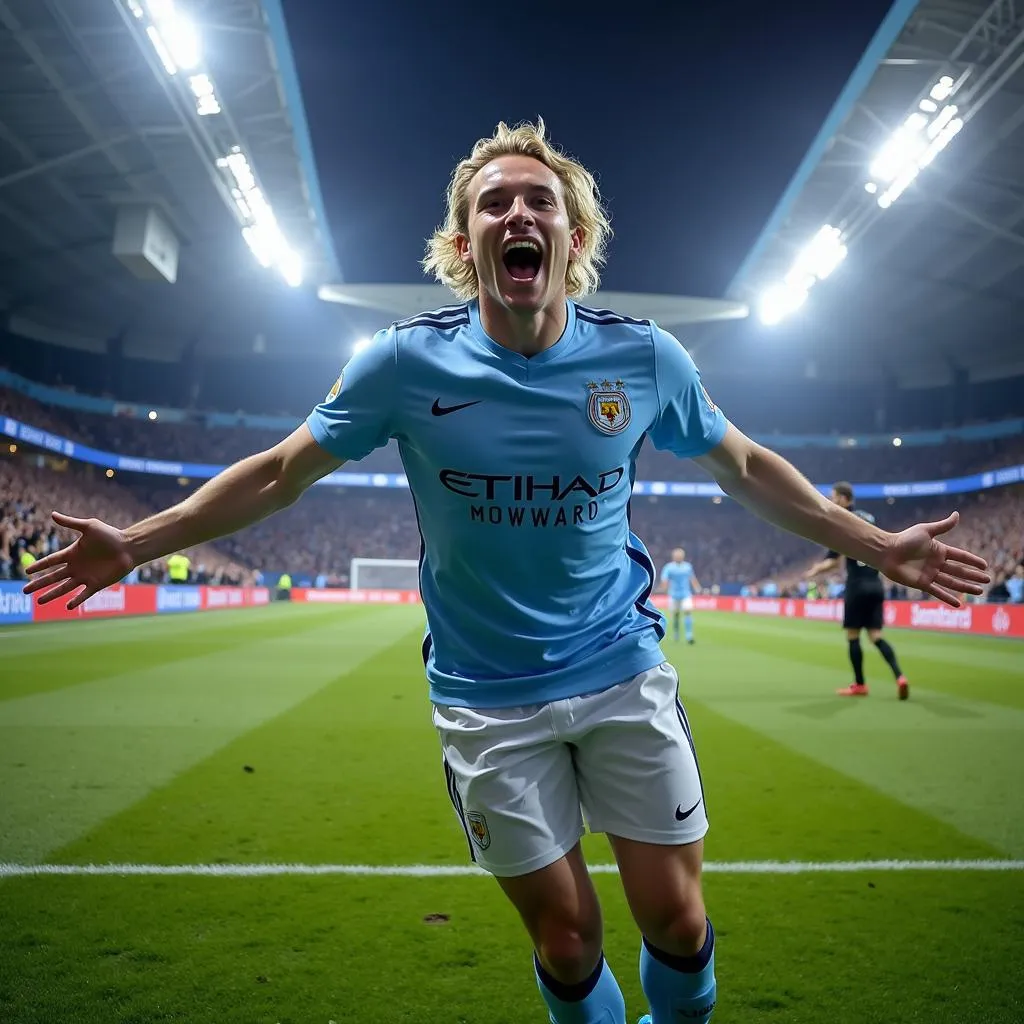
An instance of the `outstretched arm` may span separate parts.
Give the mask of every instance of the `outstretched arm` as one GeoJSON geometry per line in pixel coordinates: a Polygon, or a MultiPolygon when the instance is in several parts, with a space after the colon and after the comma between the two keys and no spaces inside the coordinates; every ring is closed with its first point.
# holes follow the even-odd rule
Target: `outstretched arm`
{"type": "Polygon", "coordinates": [[[98,591],[118,581],[135,566],[238,531],[293,503],[314,482],[343,463],[315,441],[307,425],[303,424],[276,446],[241,460],[214,477],[180,503],[121,530],[95,519],[79,519],[54,511],[53,521],[80,534],[71,544],[35,562],[28,571],[31,579],[24,589],[26,593],[40,592],[39,604],[47,603],[84,587],[68,603],[68,608],[75,608],[98,591]]]}
{"type": "Polygon", "coordinates": [[[307,425],[303,424],[272,448],[237,462],[209,481],[181,503],[129,527],[124,532],[136,564],[236,532],[294,503],[309,486],[343,464],[314,440],[307,425]]]}
{"type": "Polygon", "coordinates": [[[959,520],[956,511],[939,523],[919,524],[897,534],[888,533],[826,499],[786,459],[756,443],[730,424],[718,446],[694,460],[712,475],[726,493],[768,522],[874,567],[889,578],[925,592],[956,608],[962,604],[957,594],[981,594],[990,578],[985,560],[965,550],[948,546],[937,538],[952,529],[959,520]]]}
{"type": "Polygon", "coordinates": [[[834,569],[839,565],[839,559],[834,557],[827,557],[815,563],[804,575],[809,580],[834,569]]]}

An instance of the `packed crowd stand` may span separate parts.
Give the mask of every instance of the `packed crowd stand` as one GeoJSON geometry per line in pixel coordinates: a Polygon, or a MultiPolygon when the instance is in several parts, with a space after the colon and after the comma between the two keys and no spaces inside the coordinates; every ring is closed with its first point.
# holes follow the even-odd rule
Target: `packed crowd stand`
{"type": "MultiPolygon", "coordinates": [[[[263,573],[285,572],[327,586],[346,586],[352,557],[416,559],[420,548],[411,498],[405,489],[317,487],[286,511],[230,537],[189,552],[195,582],[252,583],[263,573]]],[[[19,578],[27,557],[41,557],[64,542],[48,515],[54,507],[73,515],[93,515],[120,526],[183,498],[201,482],[118,473],[112,480],[99,468],[27,452],[23,446],[0,461],[0,578],[19,578]]],[[[804,541],[769,527],[727,499],[636,496],[632,502],[632,529],[645,541],[657,565],[665,561],[673,548],[683,545],[705,587],[746,587],[749,593],[804,594],[803,572],[820,554],[804,541]]],[[[0,413],[102,450],[156,459],[224,464],[276,442],[281,434],[239,427],[208,428],[197,424],[165,423],[88,414],[42,405],[13,390],[0,389],[0,413]]],[[[878,482],[946,478],[974,473],[1024,461],[1024,436],[993,441],[967,442],[932,447],[796,448],[783,453],[819,484],[839,479],[878,482]]],[[[1024,487],[1007,487],[957,498],[963,520],[954,537],[959,545],[982,553],[994,568],[992,599],[1012,600],[1021,587],[1011,581],[1024,575],[1024,487]]],[[[885,528],[899,528],[921,518],[945,516],[950,497],[863,503],[885,528]]],[[[639,460],[638,480],[707,480],[696,466],[646,447],[639,460]]],[[[391,445],[350,468],[380,472],[402,472],[396,446],[391,445]]],[[[161,581],[167,575],[164,562],[141,569],[140,580],[161,581]]]]}

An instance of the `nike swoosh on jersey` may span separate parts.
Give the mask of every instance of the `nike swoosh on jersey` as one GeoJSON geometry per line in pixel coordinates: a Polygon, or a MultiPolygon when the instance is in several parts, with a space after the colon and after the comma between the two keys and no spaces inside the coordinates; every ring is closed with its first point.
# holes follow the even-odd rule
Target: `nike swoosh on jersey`
{"type": "Polygon", "coordinates": [[[699,799],[692,807],[685,811],[682,810],[681,804],[677,806],[675,813],[675,817],[677,821],[682,821],[688,818],[697,808],[701,804],[701,799],[699,799]]]}
{"type": "Polygon", "coordinates": [[[452,406],[442,407],[439,403],[439,399],[435,399],[431,408],[431,413],[435,416],[444,416],[457,411],[479,404],[483,400],[477,400],[452,406]]]}

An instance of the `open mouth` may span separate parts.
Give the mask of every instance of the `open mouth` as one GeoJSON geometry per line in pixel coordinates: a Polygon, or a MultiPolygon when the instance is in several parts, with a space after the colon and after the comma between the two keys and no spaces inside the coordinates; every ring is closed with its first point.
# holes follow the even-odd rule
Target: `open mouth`
{"type": "Polygon", "coordinates": [[[539,246],[534,241],[515,241],[506,245],[502,257],[504,265],[510,277],[517,281],[528,282],[534,280],[539,273],[542,265],[542,254],[539,246]]]}

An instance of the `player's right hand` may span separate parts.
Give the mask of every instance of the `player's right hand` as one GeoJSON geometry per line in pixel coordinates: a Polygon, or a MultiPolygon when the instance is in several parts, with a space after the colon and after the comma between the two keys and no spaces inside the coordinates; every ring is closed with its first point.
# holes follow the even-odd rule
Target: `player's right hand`
{"type": "Polygon", "coordinates": [[[72,543],[36,561],[25,570],[31,579],[23,589],[26,594],[39,593],[38,604],[46,604],[79,589],[67,603],[67,609],[74,609],[97,592],[119,581],[135,566],[128,543],[122,531],[96,519],[80,519],[54,511],[51,518],[57,525],[76,531],[79,535],[72,543]]]}

